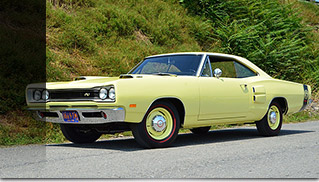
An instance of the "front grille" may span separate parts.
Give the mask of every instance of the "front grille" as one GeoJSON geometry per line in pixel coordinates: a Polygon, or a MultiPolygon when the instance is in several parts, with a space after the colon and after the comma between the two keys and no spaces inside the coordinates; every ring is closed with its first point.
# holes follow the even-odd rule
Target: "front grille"
{"type": "Polygon", "coordinates": [[[99,91],[97,90],[50,90],[50,96],[49,100],[52,101],[64,100],[68,99],[77,100],[90,100],[99,99],[99,91]]]}

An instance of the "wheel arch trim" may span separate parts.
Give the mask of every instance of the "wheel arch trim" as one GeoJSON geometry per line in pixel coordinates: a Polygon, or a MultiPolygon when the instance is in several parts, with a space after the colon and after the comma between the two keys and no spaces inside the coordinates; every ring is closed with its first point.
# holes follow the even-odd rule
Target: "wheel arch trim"
{"type": "Polygon", "coordinates": [[[289,110],[288,103],[288,102],[286,98],[281,96],[279,97],[275,97],[269,102],[267,110],[268,112],[268,109],[273,101],[278,100],[282,100],[278,102],[281,102],[279,103],[281,107],[284,107],[280,109],[282,109],[282,112],[284,115],[288,113],[288,108],[289,110]],[[284,106],[283,106],[281,101],[284,101],[284,106]]]}
{"type": "Polygon", "coordinates": [[[159,97],[153,100],[151,104],[150,104],[145,112],[144,116],[143,117],[144,119],[148,111],[155,102],[162,100],[167,100],[171,102],[176,108],[180,117],[179,116],[180,120],[180,125],[182,126],[184,123],[186,113],[185,110],[185,106],[183,102],[177,97],[170,96],[166,97],[159,97]],[[176,100],[180,103],[182,108],[179,108],[177,105],[176,107],[176,103],[174,103],[169,100],[176,100]],[[180,110],[181,109],[183,110],[180,110]]]}

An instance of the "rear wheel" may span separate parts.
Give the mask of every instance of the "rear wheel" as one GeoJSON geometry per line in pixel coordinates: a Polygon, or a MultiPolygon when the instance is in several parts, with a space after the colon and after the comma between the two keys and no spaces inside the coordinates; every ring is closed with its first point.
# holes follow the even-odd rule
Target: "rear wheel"
{"type": "Polygon", "coordinates": [[[74,143],[80,144],[83,143],[92,143],[96,141],[101,135],[101,134],[85,126],[80,125],[66,124],[60,124],[60,127],[63,134],[68,140],[74,143]]]}
{"type": "Polygon", "coordinates": [[[209,131],[211,127],[210,126],[208,127],[202,127],[190,129],[190,131],[194,134],[201,135],[205,134],[209,131]]]}
{"type": "Polygon", "coordinates": [[[268,110],[262,120],[256,122],[257,129],[260,134],[264,136],[273,136],[278,135],[281,129],[283,116],[282,112],[282,108],[280,106],[277,102],[272,102],[270,105],[268,110]]]}
{"type": "Polygon", "coordinates": [[[169,102],[160,101],[153,104],[147,112],[143,119],[141,123],[133,124],[131,126],[134,137],[139,144],[146,148],[150,148],[165,147],[169,146],[177,137],[180,125],[180,119],[176,108],[169,102]]]}

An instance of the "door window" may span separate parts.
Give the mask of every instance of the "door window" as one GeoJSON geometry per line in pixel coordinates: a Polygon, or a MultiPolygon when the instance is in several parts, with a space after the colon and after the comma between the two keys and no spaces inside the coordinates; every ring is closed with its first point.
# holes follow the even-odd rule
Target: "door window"
{"type": "Polygon", "coordinates": [[[211,64],[214,71],[217,67],[218,68],[222,70],[222,74],[221,77],[234,78],[236,78],[237,77],[236,72],[234,65],[234,61],[215,61],[217,62],[212,62],[211,64]]]}
{"type": "Polygon", "coordinates": [[[236,59],[226,57],[218,56],[208,56],[208,58],[205,63],[203,69],[201,76],[213,76],[211,75],[213,74],[209,73],[211,68],[212,72],[217,68],[222,69],[222,73],[221,77],[232,78],[244,78],[254,76],[258,75],[257,74],[246,66],[235,60],[236,59]]]}

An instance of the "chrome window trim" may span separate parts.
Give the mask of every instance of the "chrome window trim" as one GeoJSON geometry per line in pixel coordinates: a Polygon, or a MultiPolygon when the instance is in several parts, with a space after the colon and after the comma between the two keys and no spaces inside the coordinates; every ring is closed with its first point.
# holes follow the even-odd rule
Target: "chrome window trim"
{"type": "Polygon", "coordinates": [[[199,65],[196,75],[198,77],[200,77],[202,69],[203,69],[204,64],[206,60],[207,59],[205,59],[207,54],[206,53],[202,55],[202,59],[199,65]]]}
{"type": "Polygon", "coordinates": [[[211,62],[209,58],[209,56],[207,56],[208,62],[209,60],[209,64],[211,75],[211,77],[215,76],[213,75],[213,71],[211,66],[211,62]]]}
{"type": "Polygon", "coordinates": [[[213,77],[212,69],[210,61],[209,56],[206,56],[206,58],[201,71],[200,76],[201,77],[203,77],[202,74],[204,70],[204,66],[206,63],[208,61],[210,72],[211,75],[208,77],[213,77]]]}
{"type": "MultiPolygon", "coordinates": [[[[132,74],[132,71],[136,69],[138,66],[144,62],[146,58],[145,58],[141,61],[130,70],[127,74],[132,74]]],[[[133,73],[133,75],[134,75],[134,74],[133,73]]]]}

